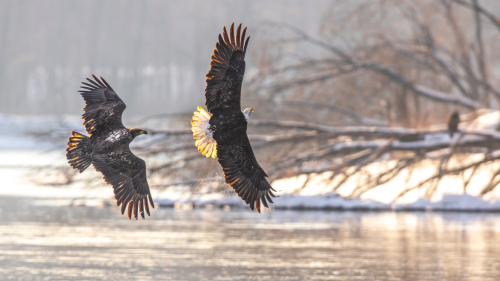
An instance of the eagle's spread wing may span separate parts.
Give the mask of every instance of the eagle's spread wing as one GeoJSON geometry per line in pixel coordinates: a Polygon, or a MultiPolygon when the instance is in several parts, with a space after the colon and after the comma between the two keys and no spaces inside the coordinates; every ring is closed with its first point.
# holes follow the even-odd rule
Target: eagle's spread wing
{"type": "Polygon", "coordinates": [[[101,172],[106,182],[112,185],[113,187],[118,206],[122,204],[121,211],[123,214],[128,204],[128,217],[131,218],[132,211],[137,220],[139,211],[143,219],[144,217],[144,210],[150,216],[148,201],[154,209],[154,204],[151,195],[146,177],[146,166],[144,161],[132,153],[128,144],[124,144],[117,149],[105,155],[99,154],[93,156],[93,164],[97,171],[101,172]]]}
{"type": "Polygon", "coordinates": [[[260,202],[266,207],[268,207],[266,199],[273,204],[271,197],[276,197],[271,191],[275,191],[266,179],[267,175],[259,165],[254,155],[248,138],[245,136],[244,140],[238,144],[222,145],[218,145],[218,160],[223,169],[225,177],[225,182],[233,187],[238,195],[254,210],[254,203],[258,212],[260,212],[260,202]]]}
{"type": "Polygon", "coordinates": [[[219,42],[216,43],[216,48],[212,56],[211,67],[207,74],[205,95],[206,99],[206,106],[209,112],[218,108],[233,108],[241,110],[240,102],[241,94],[241,87],[245,70],[245,62],[244,60],[249,38],[248,36],[245,41],[246,27],[243,32],[241,37],[241,23],[237,28],[236,39],[234,35],[234,22],[230,27],[230,37],[228,37],[225,26],[223,30],[223,38],[219,33],[219,42]]]}
{"type": "Polygon", "coordinates": [[[101,77],[101,81],[93,75],[92,76],[95,80],[87,79],[89,83],[83,82],[81,83],[85,85],[80,87],[85,90],[79,91],[86,103],[82,117],[85,120],[84,125],[88,134],[92,134],[101,128],[107,126],[123,127],[121,117],[126,105],[114,91],[108,83],[101,77]]]}

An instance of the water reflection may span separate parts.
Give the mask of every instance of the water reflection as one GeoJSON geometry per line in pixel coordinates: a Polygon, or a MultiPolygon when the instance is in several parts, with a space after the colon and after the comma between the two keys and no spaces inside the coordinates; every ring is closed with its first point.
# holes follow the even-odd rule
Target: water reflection
{"type": "Polygon", "coordinates": [[[363,280],[500,280],[500,214],[474,213],[310,212],[277,211],[260,214],[248,211],[197,210],[185,211],[166,209],[157,210],[146,221],[130,221],[119,214],[117,208],[67,207],[42,206],[29,199],[0,198],[0,269],[3,279],[24,280],[93,280],[97,279],[112,280],[363,280]]]}

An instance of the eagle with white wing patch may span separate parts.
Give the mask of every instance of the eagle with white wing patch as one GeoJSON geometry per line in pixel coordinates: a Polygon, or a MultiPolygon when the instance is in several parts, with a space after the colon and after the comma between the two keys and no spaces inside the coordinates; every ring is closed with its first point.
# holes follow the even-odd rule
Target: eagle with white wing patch
{"type": "Polygon", "coordinates": [[[246,133],[248,121],[253,109],[249,108],[242,111],[240,103],[241,97],[241,89],[245,68],[245,54],[250,36],[245,39],[246,28],[241,32],[241,23],[237,28],[235,38],[233,22],[230,27],[229,37],[224,26],[222,37],[219,33],[219,40],[212,56],[211,67],[207,75],[205,95],[208,112],[199,106],[192,119],[192,128],[195,144],[205,157],[217,157],[225,176],[225,182],[234,188],[235,192],[249,205],[252,210],[256,209],[260,214],[261,204],[268,208],[268,202],[274,203],[270,197],[277,197],[272,193],[275,191],[266,179],[267,175],[257,162],[246,133]]]}

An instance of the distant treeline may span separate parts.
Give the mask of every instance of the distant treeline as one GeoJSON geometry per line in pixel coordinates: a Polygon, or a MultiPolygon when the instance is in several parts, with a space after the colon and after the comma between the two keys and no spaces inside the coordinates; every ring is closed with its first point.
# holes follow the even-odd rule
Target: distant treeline
{"type": "MultiPolygon", "coordinates": [[[[257,31],[261,23],[267,21],[281,21],[295,24],[309,31],[318,31],[318,19],[332,2],[327,0],[303,1],[296,0],[292,1],[284,0],[270,2],[263,0],[252,1],[206,0],[184,1],[117,1],[83,0],[77,1],[55,0],[26,0],[22,1],[4,0],[0,5],[0,113],[17,114],[71,114],[80,113],[83,104],[76,92],[81,81],[92,74],[104,76],[127,102],[127,118],[134,115],[141,116],[169,112],[189,112],[204,101],[205,75],[210,65],[210,60],[218,35],[224,25],[228,26],[233,22],[243,22],[248,28],[248,35],[252,36],[251,44],[255,44],[257,31]]],[[[251,67],[252,59],[246,66],[251,67]]]]}

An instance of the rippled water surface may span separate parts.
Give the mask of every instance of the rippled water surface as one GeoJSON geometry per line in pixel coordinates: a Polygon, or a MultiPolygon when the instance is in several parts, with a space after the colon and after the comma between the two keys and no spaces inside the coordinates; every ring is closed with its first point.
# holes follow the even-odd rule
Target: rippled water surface
{"type": "Polygon", "coordinates": [[[200,209],[190,210],[160,209],[153,212],[151,217],[143,221],[130,221],[119,214],[117,207],[65,207],[47,206],[36,200],[0,197],[0,277],[4,280],[237,280],[500,280],[500,214],[489,213],[411,213],[375,212],[311,212],[277,211],[260,214],[246,210],[229,211],[200,209]]]}

